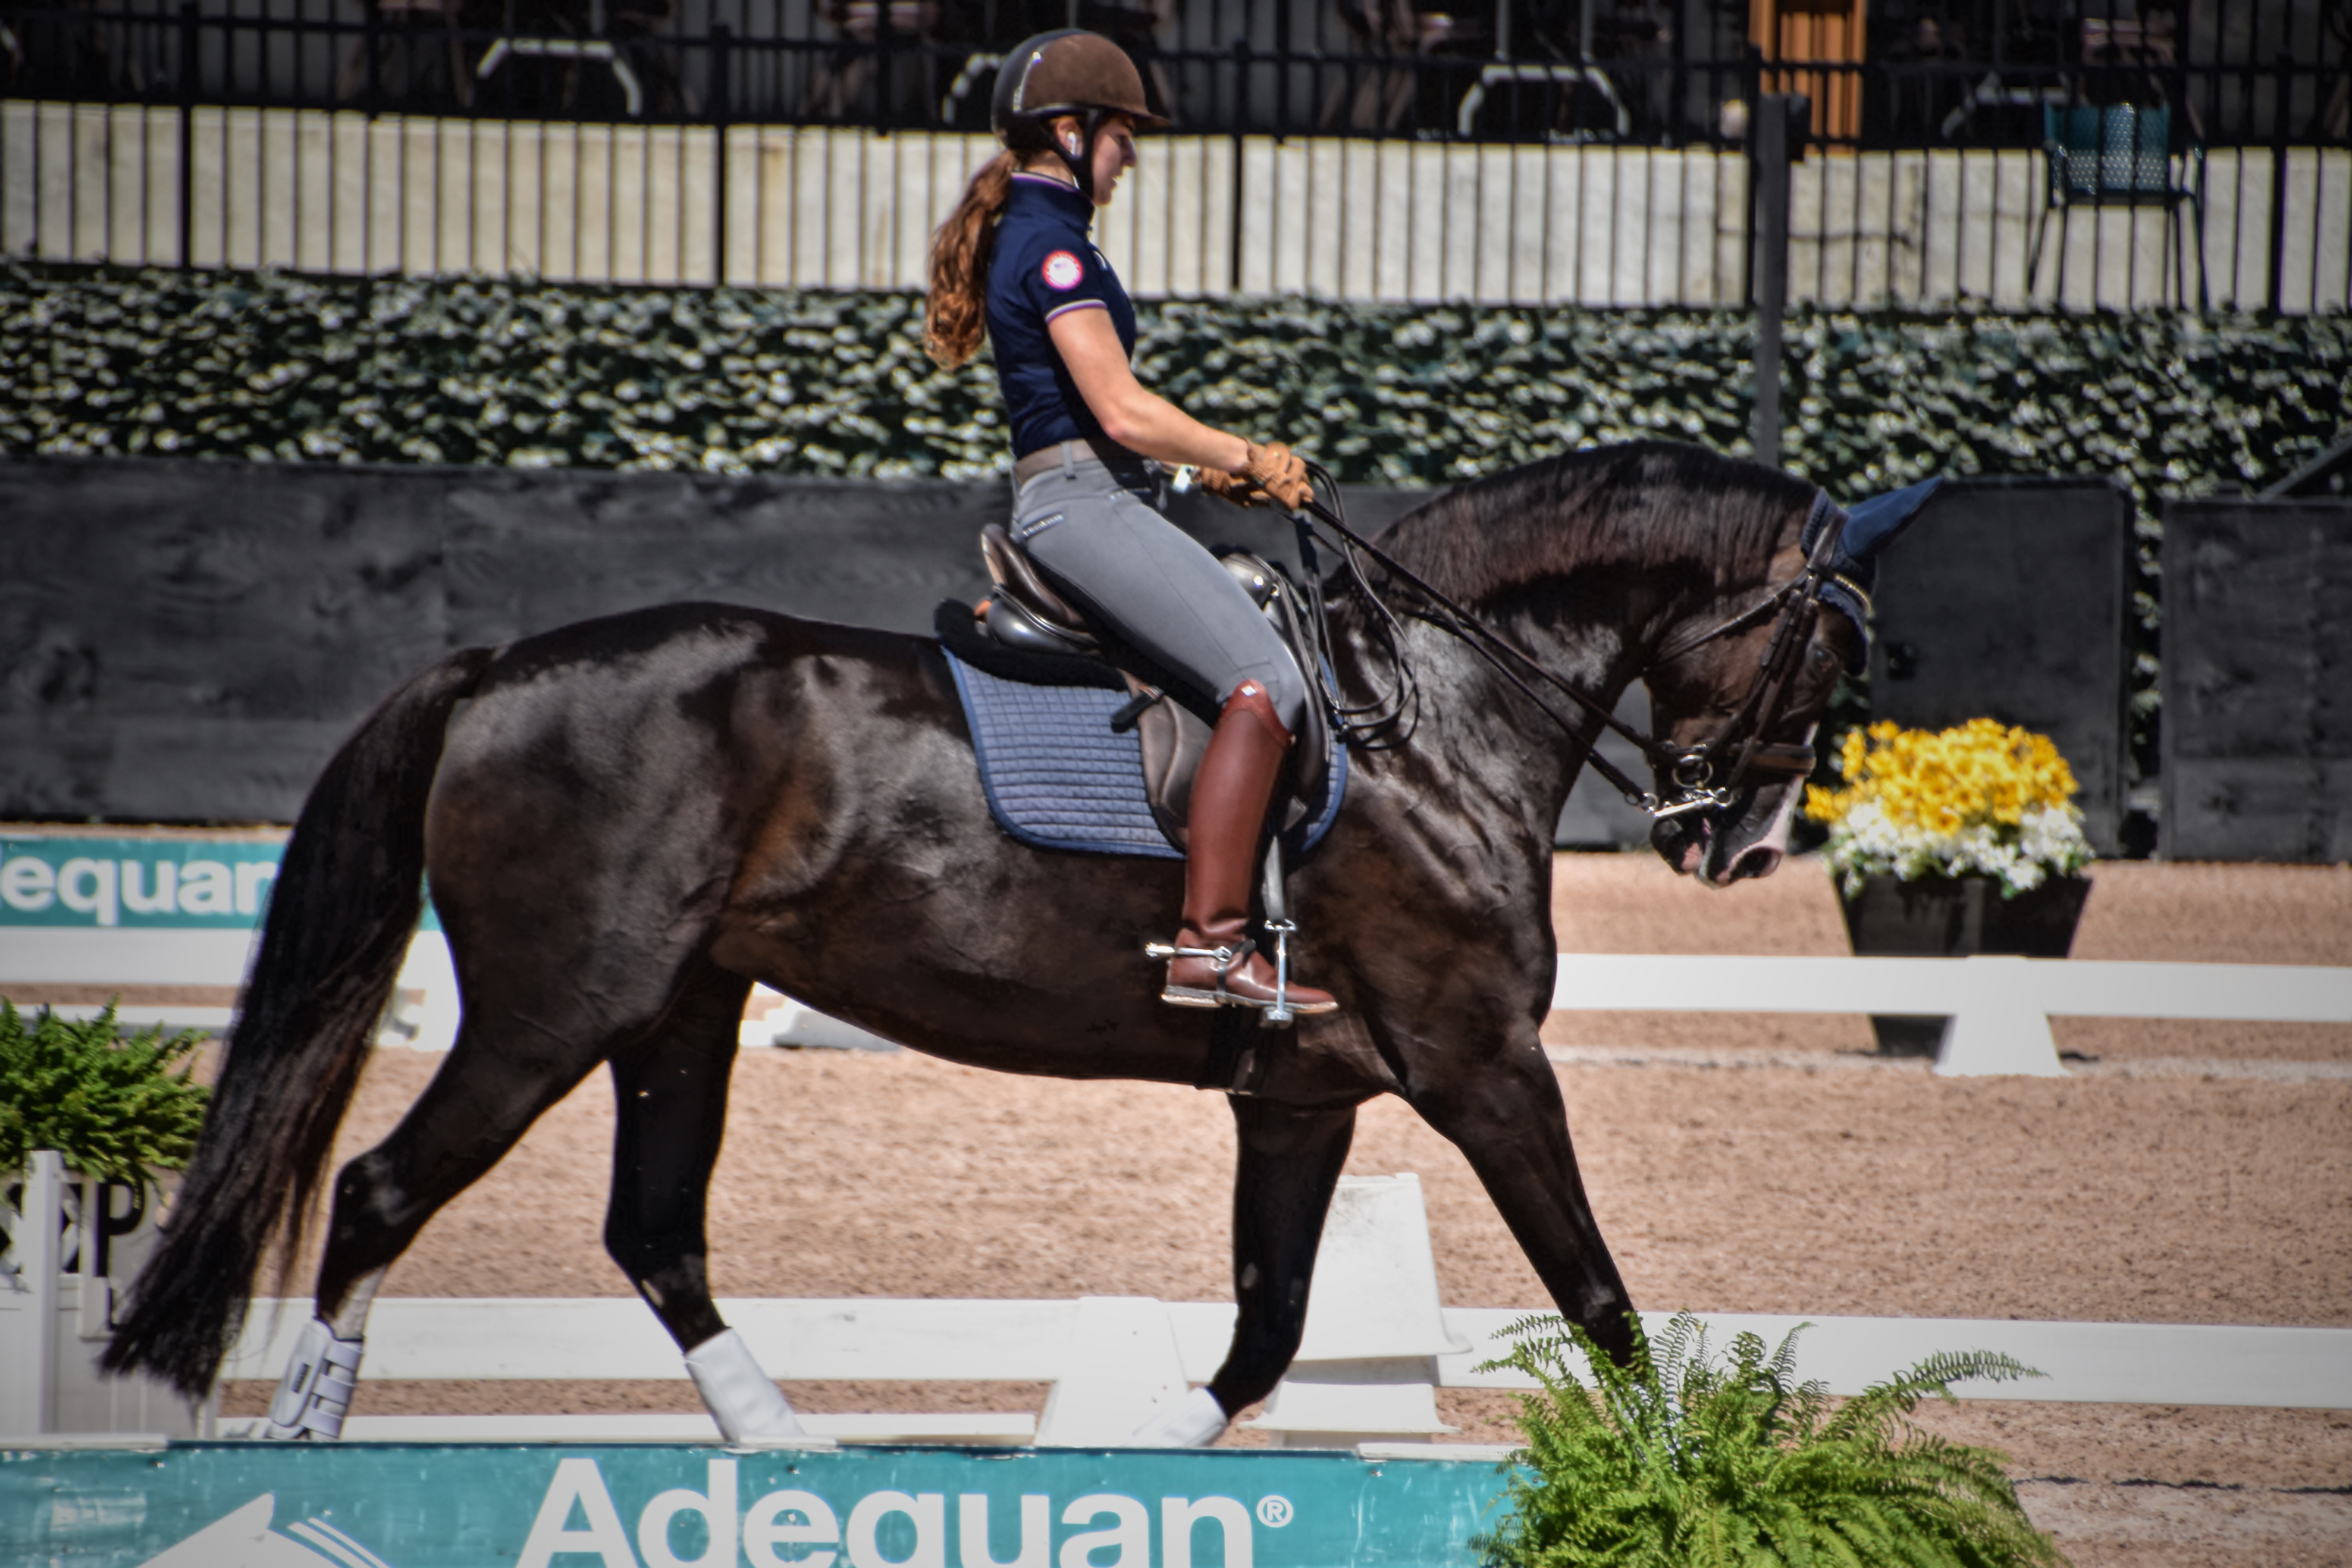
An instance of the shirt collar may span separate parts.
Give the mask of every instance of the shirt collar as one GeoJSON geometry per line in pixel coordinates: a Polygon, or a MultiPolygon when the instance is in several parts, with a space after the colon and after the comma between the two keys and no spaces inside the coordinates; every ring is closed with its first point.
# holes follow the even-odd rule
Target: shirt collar
{"type": "Polygon", "coordinates": [[[1069,184],[1047,175],[1017,171],[1012,177],[1013,198],[1042,203],[1089,227],[1096,210],[1093,204],[1069,184]]]}

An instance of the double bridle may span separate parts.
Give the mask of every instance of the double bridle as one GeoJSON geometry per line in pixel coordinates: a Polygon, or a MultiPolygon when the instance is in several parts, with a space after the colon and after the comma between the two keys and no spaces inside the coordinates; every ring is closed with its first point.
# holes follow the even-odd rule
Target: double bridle
{"type": "MultiPolygon", "coordinates": [[[[1397,617],[1373,590],[1357,556],[1360,552],[1426,602],[1412,614],[1447,631],[1486,660],[1564,732],[1587,748],[1587,762],[1633,805],[1658,822],[1728,806],[1750,776],[1803,777],[1814,766],[1814,751],[1807,744],[1765,742],[1763,737],[1781,715],[1797,669],[1820,616],[1845,520],[1843,510],[1817,498],[1816,514],[1824,520],[1800,575],[1765,590],[1758,601],[1714,625],[1674,639],[1645,661],[1633,679],[1775,614],[1774,628],[1746,695],[1717,732],[1695,745],[1678,745],[1620,721],[1608,705],[1552,670],[1351,529],[1339,513],[1337,487],[1320,468],[1313,469],[1334,505],[1310,500],[1302,510],[1338,536],[1354,583],[1386,622],[1397,681],[1384,700],[1350,708],[1330,690],[1342,737],[1381,744],[1380,736],[1401,723],[1417,688],[1396,632],[1397,617]],[[1670,798],[1638,784],[1592,746],[1594,728],[1564,716],[1528,684],[1528,675],[1582,707],[1592,720],[1630,742],[1672,785],[1670,798]]],[[[1301,520],[1314,626],[1323,625],[1321,596],[1312,559],[1312,533],[1301,520]]]]}

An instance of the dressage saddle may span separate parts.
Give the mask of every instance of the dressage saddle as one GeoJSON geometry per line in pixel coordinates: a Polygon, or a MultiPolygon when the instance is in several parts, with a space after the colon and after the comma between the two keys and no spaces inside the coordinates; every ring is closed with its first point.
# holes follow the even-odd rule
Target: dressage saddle
{"type": "MultiPolygon", "coordinates": [[[[934,620],[942,642],[959,658],[1003,679],[1040,685],[1092,686],[1129,691],[1131,700],[1110,719],[1114,730],[1134,729],[1141,749],[1147,795],[1154,817],[1171,843],[1184,848],[1192,784],[1216,718],[1215,693],[1202,690],[1120,641],[1050,582],[1000,523],[982,528],[980,547],[994,589],[978,607],[944,601],[934,620]]],[[[1298,590],[1279,569],[1246,551],[1221,551],[1218,558],[1273,625],[1314,693],[1322,661],[1298,590]]],[[[1286,831],[1314,818],[1328,786],[1332,731],[1321,701],[1307,702],[1271,816],[1276,830],[1286,831]]]]}

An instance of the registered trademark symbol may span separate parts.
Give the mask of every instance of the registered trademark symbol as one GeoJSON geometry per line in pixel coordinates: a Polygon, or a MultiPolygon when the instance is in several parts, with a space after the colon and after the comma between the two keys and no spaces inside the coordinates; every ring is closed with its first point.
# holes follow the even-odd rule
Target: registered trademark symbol
{"type": "Polygon", "coordinates": [[[1286,1498],[1277,1494],[1262,1497],[1256,1508],[1256,1515],[1260,1521],[1270,1528],[1280,1528],[1288,1524],[1294,1516],[1293,1504],[1286,1498]]]}

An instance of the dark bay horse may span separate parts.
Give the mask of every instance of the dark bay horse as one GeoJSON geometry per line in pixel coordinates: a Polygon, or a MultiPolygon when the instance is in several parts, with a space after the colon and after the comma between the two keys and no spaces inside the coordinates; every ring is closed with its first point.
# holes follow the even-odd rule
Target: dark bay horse
{"type": "MultiPolygon", "coordinates": [[[[572,626],[499,648],[455,652],[388,697],[327,766],[289,841],[207,1121],[163,1245],[142,1277],[109,1360],[205,1389],[237,1331],[265,1249],[299,1233],[430,881],[463,994],[457,1044],[396,1130],[339,1173],[315,1294],[320,1313],[355,1338],[377,1281],[424,1226],[601,1063],[613,1073],[618,1118],[607,1248],[685,1351],[725,1330],[705,1284],[705,1209],[744,1003],[755,980],[925,1053],[1010,1072],[1234,1088],[1219,1060],[1243,1016],[1168,1008],[1143,946],[1172,930],[1181,865],[1043,851],[1016,843],[991,820],[950,676],[937,641],[715,605],[677,605],[572,626]]],[[[1307,972],[1344,1005],[1289,1035],[1251,1028],[1254,1080],[1229,1099],[1239,1133],[1234,1220],[1236,1337],[1209,1392],[1227,1414],[1267,1394],[1298,1347],[1319,1231],[1362,1101],[1396,1093],[1464,1152],[1561,1311],[1623,1354],[1630,1300],[1583,1193],[1558,1082],[1538,1038],[1552,991],[1551,833],[1586,750],[1455,637],[1409,615],[1397,637],[1419,671],[1420,700],[1399,745],[1359,752],[1338,823],[1289,883],[1307,972]]],[[[1735,722],[1775,621],[1740,615],[1804,569],[1799,537],[1819,492],[1774,469],[1645,442],[1550,459],[1452,491],[1396,523],[1381,540],[1393,557],[1604,704],[1645,680],[1662,737],[1690,743],[1735,722]]],[[[1654,844],[1680,870],[1718,886],[1775,868],[1793,793],[1785,775],[1659,826],[1654,844]]],[[[1843,615],[1818,615],[1767,742],[1805,744],[1862,633],[1843,615]]],[[[1380,679],[1375,616],[1353,599],[1333,606],[1331,655],[1343,689],[1360,694],[1380,679]]]]}

